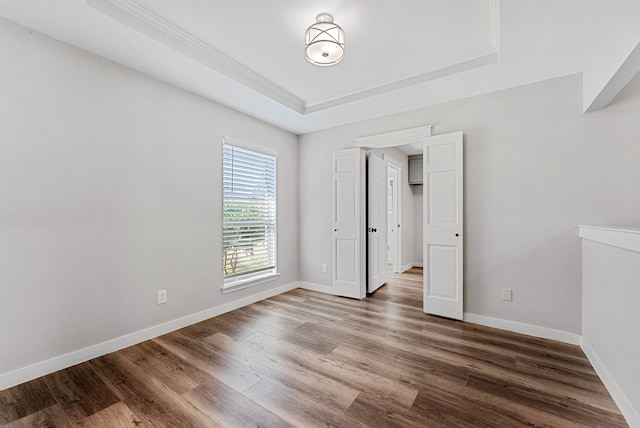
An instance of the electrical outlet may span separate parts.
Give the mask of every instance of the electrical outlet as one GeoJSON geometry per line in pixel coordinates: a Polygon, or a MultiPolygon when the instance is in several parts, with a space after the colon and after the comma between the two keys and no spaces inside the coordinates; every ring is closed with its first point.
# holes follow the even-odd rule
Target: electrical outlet
{"type": "Polygon", "coordinates": [[[158,305],[163,304],[167,302],[167,290],[160,290],[158,291],[157,292],[157,303],[158,305]]]}
{"type": "Polygon", "coordinates": [[[324,265],[323,263],[321,267],[322,273],[327,273],[328,271],[328,267],[326,263],[324,265]]]}
{"type": "Polygon", "coordinates": [[[504,288],[502,290],[502,300],[511,302],[513,299],[513,294],[512,289],[508,289],[504,288]]]}

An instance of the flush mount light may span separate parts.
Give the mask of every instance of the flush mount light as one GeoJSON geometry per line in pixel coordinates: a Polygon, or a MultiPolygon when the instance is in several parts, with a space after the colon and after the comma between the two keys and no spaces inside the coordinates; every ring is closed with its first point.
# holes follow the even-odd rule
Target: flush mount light
{"type": "Polygon", "coordinates": [[[344,33],[341,27],[333,22],[333,15],[326,13],[319,13],[316,18],[316,23],[312,24],[306,31],[305,38],[305,51],[306,59],[314,65],[323,66],[331,66],[340,62],[344,55],[344,33]]]}

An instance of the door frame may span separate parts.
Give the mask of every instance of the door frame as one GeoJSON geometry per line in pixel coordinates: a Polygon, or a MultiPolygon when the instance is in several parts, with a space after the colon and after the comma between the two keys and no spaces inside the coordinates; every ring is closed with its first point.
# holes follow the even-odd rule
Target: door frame
{"type": "MultiPolygon", "coordinates": [[[[354,139],[355,146],[366,149],[395,147],[409,144],[413,145],[418,143],[421,147],[432,135],[432,126],[429,125],[420,127],[367,136],[354,139]]],[[[423,265],[427,267],[426,258],[427,254],[423,250],[423,265]]],[[[423,229],[422,243],[424,247],[425,242],[424,231],[423,229]]],[[[461,298],[464,294],[464,285],[461,288],[461,298]]],[[[427,197],[426,192],[423,191],[423,198],[427,197]]],[[[463,281],[463,271],[461,274],[461,281],[463,281]]],[[[423,302],[424,305],[424,297],[423,302]]]]}
{"type": "MultiPolygon", "coordinates": [[[[388,168],[396,171],[397,180],[393,189],[393,208],[396,220],[394,238],[394,250],[392,255],[393,263],[392,271],[395,273],[400,273],[402,268],[402,232],[398,226],[402,224],[402,168],[401,163],[389,155],[388,157],[385,157],[388,162],[388,168]]],[[[389,230],[387,235],[389,236],[389,230]]]]}
{"type": "MultiPolygon", "coordinates": [[[[432,125],[426,125],[419,127],[406,129],[373,135],[356,138],[354,141],[355,146],[366,150],[370,149],[389,148],[407,145],[413,145],[420,148],[421,152],[424,143],[428,138],[432,136],[432,125]]],[[[402,270],[402,263],[401,254],[399,254],[398,259],[399,268],[397,272],[400,273],[402,270]]],[[[396,248],[401,250],[401,242],[396,248]]],[[[424,243],[424,236],[421,238],[424,243]]],[[[396,159],[395,163],[399,163],[396,159]]],[[[396,271],[394,266],[394,273],[396,271]]]]}

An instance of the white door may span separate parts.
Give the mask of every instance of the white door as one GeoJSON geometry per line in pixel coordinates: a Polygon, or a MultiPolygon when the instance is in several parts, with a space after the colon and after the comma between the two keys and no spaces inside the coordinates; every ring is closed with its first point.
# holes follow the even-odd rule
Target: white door
{"type": "Polygon", "coordinates": [[[458,132],[426,138],[424,145],[423,168],[424,195],[423,199],[424,243],[424,312],[455,319],[462,320],[463,316],[463,133],[458,132]]]}
{"type": "Polygon", "coordinates": [[[363,247],[365,224],[365,184],[364,179],[365,157],[363,149],[357,148],[333,152],[332,161],[332,182],[333,186],[332,221],[332,263],[333,267],[332,280],[333,292],[337,295],[360,299],[364,298],[366,294],[365,283],[365,252],[363,247]]]}
{"type": "Polygon", "coordinates": [[[401,272],[401,239],[400,226],[402,218],[401,203],[401,183],[402,171],[401,167],[391,160],[388,160],[388,172],[389,182],[393,184],[389,186],[388,209],[388,244],[389,254],[388,259],[390,264],[392,265],[390,271],[397,273],[401,272]]]}
{"type": "Polygon", "coordinates": [[[388,168],[387,205],[387,231],[388,235],[387,244],[387,264],[393,266],[395,262],[394,260],[395,248],[396,218],[394,208],[394,188],[396,184],[393,174],[395,170],[390,167],[388,168]]]}
{"type": "Polygon", "coordinates": [[[368,210],[367,233],[368,270],[367,285],[368,292],[371,293],[387,282],[387,203],[388,193],[387,189],[388,169],[388,164],[379,156],[369,153],[367,175],[368,183],[368,210]]]}

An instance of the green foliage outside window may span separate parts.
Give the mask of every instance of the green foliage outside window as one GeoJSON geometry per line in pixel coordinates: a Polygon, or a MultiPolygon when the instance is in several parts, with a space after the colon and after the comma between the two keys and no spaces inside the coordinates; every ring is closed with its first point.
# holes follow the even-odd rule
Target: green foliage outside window
{"type": "Polygon", "coordinates": [[[264,207],[243,201],[230,201],[224,203],[224,227],[225,231],[224,252],[224,275],[230,275],[249,272],[256,268],[261,266],[261,260],[250,262],[255,253],[265,246],[265,239],[267,235],[266,214],[264,207]],[[234,225],[237,221],[238,225],[234,225]]]}

